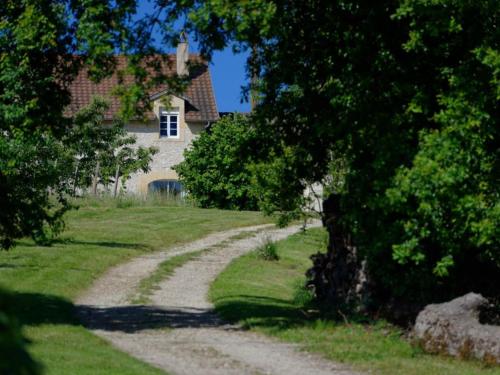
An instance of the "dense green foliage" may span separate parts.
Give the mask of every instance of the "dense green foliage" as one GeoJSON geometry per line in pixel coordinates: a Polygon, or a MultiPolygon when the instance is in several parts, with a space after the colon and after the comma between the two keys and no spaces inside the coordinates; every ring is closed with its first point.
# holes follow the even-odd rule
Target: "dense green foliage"
{"type": "MultiPolygon", "coordinates": [[[[142,57],[153,52],[142,41],[145,30],[134,29],[131,17],[136,8],[136,0],[95,1],[91,0],[5,0],[0,3],[0,134],[0,248],[11,248],[14,239],[29,235],[42,238],[46,237],[47,226],[56,232],[62,228],[62,216],[68,207],[64,197],[72,187],[67,184],[68,169],[72,163],[67,161],[66,144],[62,150],[59,146],[71,124],[71,119],[65,117],[65,109],[71,99],[68,87],[81,69],[86,69],[91,79],[97,80],[109,75],[116,67],[115,54],[121,52],[133,53],[125,70],[140,77],[129,85],[120,85],[116,91],[122,96],[124,105],[122,113],[129,116],[141,114],[148,105],[147,88],[159,82],[166,82],[168,78],[160,73],[159,65],[160,57],[143,61],[142,57]]],[[[178,90],[185,86],[184,80],[174,77],[169,80],[173,89],[178,90]]]]}
{"type": "Polygon", "coordinates": [[[235,114],[224,117],[200,135],[184,153],[184,161],[175,167],[186,189],[192,198],[202,207],[213,207],[231,209],[240,209],[255,210],[257,206],[257,200],[252,190],[251,175],[248,169],[254,153],[252,147],[256,140],[255,130],[248,117],[240,114],[235,114]]]}
{"type": "Polygon", "coordinates": [[[78,49],[73,39],[74,27],[81,20],[79,32],[82,42],[88,47],[89,33],[83,30],[89,25],[84,18],[89,15],[83,10],[70,22],[64,2],[42,1],[4,1],[0,7],[0,129],[2,135],[0,142],[0,231],[1,247],[10,248],[13,239],[26,235],[38,235],[46,224],[60,227],[62,214],[66,208],[62,196],[66,187],[60,173],[64,163],[59,164],[55,161],[61,158],[61,152],[56,143],[69,121],[63,117],[63,112],[70,99],[66,86],[85,59],[75,61],[61,57],[70,55],[78,49]],[[49,197],[49,191],[59,194],[61,204],[54,206],[49,197]]]}
{"type": "Polygon", "coordinates": [[[0,138],[0,248],[8,248],[12,246],[13,239],[28,235],[41,241],[47,238],[47,225],[51,227],[51,232],[58,233],[63,227],[62,216],[67,209],[66,201],[62,195],[67,189],[67,184],[63,177],[65,175],[68,158],[66,152],[55,138],[46,134],[38,137],[15,132],[0,138]],[[59,200],[51,199],[48,188],[54,193],[59,194],[59,200]]]}
{"type": "MultiPolygon", "coordinates": [[[[375,2],[358,0],[271,0],[245,1],[197,0],[154,1],[158,11],[134,23],[135,0],[105,1],[7,1],[1,5],[0,40],[0,130],[4,133],[0,143],[0,197],[2,204],[0,230],[3,247],[8,247],[16,236],[40,233],[42,225],[59,223],[62,210],[52,206],[47,192],[63,193],[68,187],[58,173],[60,168],[51,153],[62,157],[65,153],[52,146],[68,123],[62,113],[69,100],[66,88],[80,67],[87,65],[92,78],[101,78],[115,68],[113,54],[119,51],[132,54],[127,71],[137,76],[132,86],[116,89],[124,99],[123,113],[132,116],[147,104],[147,87],[162,78],[151,73],[160,65],[156,58],[141,66],[143,54],[158,52],[153,43],[154,32],[167,48],[178,39],[178,18],[184,19],[184,30],[193,32],[206,55],[229,44],[237,50],[251,50],[247,74],[258,78],[250,89],[259,93],[259,102],[251,121],[259,136],[253,146],[253,180],[260,188],[254,191],[266,211],[294,212],[303,202],[301,198],[305,184],[325,179],[331,165],[342,160],[341,220],[368,263],[368,268],[386,300],[410,297],[418,302],[442,298],[472,289],[489,294],[498,292],[489,281],[499,276],[499,167],[500,7],[497,0],[474,2],[467,0],[391,0],[375,2]],[[78,53],[82,59],[60,58],[78,53]]],[[[240,207],[250,194],[233,188],[247,178],[240,167],[234,176],[222,173],[217,206],[240,207]],[[221,196],[231,196],[227,203],[221,196]]],[[[181,90],[184,82],[172,79],[171,90],[181,90]]],[[[229,169],[235,166],[222,158],[216,160],[229,169]]],[[[227,152],[237,155],[236,146],[227,152]]]]}
{"type": "Polygon", "coordinates": [[[290,198],[300,196],[307,181],[318,181],[324,178],[332,161],[341,160],[345,162],[340,204],[343,227],[348,228],[378,287],[378,301],[400,299],[418,303],[445,298],[472,290],[494,295],[500,291],[491,282],[500,276],[499,248],[500,156],[499,137],[500,7],[498,1],[438,0],[370,1],[271,1],[226,3],[215,1],[189,2],[189,21],[210,49],[235,40],[242,48],[252,48],[248,71],[261,77],[255,84],[261,96],[253,121],[266,136],[259,148],[264,163],[286,158],[287,178],[272,179],[266,188],[282,199],[268,200],[275,205],[284,202],[283,210],[290,211],[290,198]]]}
{"type": "Polygon", "coordinates": [[[14,238],[39,232],[44,223],[58,223],[62,210],[51,210],[47,189],[59,191],[63,188],[58,177],[58,167],[53,161],[59,150],[53,148],[54,140],[52,132],[46,133],[47,127],[59,132],[67,123],[63,117],[62,112],[69,99],[64,89],[56,83],[63,82],[72,74],[72,67],[58,58],[66,52],[69,42],[65,36],[67,28],[62,18],[62,9],[60,5],[41,2],[37,4],[26,4],[16,1],[5,1],[0,8],[0,131],[3,135],[0,139],[0,246],[4,248],[10,247],[14,238]]]}
{"type": "Polygon", "coordinates": [[[174,167],[191,198],[202,207],[212,207],[230,209],[260,210],[270,215],[280,210],[278,217],[279,224],[285,224],[291,220],[305,216],[301,209],[310,201],[303,195],[284,195],[280,193],[283,181],[287,181],[299,190],[303,188],[303,181],[297,180],[293,160],[300,156],[290,147],[280,148],[280,144],[273,145],[273,149],[261,146],[267,141],[267,134],[255,125],[250,115],[232,114],[224,117],[193,141],[192,146],[184,152],[184,161],[174,167]]]}

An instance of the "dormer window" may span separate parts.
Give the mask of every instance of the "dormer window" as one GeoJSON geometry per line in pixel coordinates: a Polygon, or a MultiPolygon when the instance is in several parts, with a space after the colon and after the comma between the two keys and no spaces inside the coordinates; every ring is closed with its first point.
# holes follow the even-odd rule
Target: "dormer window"
{"type": "Polygon", "coordinates": [[[165,138],[179,138],[179,112],[169,112],[164,110],[160,110],[160,137],[165,138]]]}

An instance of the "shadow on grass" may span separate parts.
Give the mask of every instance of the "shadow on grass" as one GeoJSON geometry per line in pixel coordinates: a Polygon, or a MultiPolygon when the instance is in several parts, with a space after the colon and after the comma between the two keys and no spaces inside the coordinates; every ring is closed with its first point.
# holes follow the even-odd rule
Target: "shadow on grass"
{"type": "Polygon", "coordinates": [[[305,310],[291,303],[290,301],[272,298],[258,296],[244,295],[238,295],[227,297],[218,301],[216,310],[223,318],[231,322],[243,322],[243,326],[248,326],[278,329],[285,329],[305,325],[309,320],[305,310]]]}
{"type": "Polygon", "coordinates": [[[36,247],[49,248],[54,245],[58,245],[61,244],[66,245],[89,246],[98,247],[117,248],[121,249],[146,250],[151,250],[151,246],[139,243],[127,243],[112,241],[87,241],[77,240],[70,238],[57,238],[50,241],[49,245],[44,245],[26,241],[19,241],[18,244],[19,246],[28,247],[36,247]]]}
{"type": "Polygon", "coordinates": [[[173,308],[138,305],[104,307],[83,305],[76,307],[79,318],[87,328],[109,331],[120,331],[130,333],[150,329],[173,328],[200,328],[223,327],[227,329],[241,329],[241,327],[228,325],[232,322],[243,322],[243,329],[248,321],[253,326],[271,327],[281,329],[302,325],[306,323],[303,311],[287,301],[263,297],[242,295],[237,297],[244,300],[231,300],[218,304],[217,313],[211,309],[203,309],[188,307],[177,307],[173,308]]]}
{"type": "Polygon", "coordinates": [[[337,323],[348,323],[369,324],[374,322],[368,316],[361,314],[349,313],[347,308],[342,312],[339,308],[328,305],[319,306],[313,301],[304,306],[299,306],[288,300],[283,300],[274,298],[250,295],[235,295],[219,299],[216,303],[216,311],[223,318],[233,323],[238,322],[244,325],[242,327],[252,327],[271,328],[274,330],[283,330],[301,327],[311,324],[317,321],[337,323]]]}
{"type": "Polygon", "coordinates": [[[187,307],[178,307],[174,308],[138,305],[101,307],[103,306],[75,305],[70,301],[56,296],[37,293],[32,293],[10,292],[12,293],[0,293],[0,310],[7,309],[13,313],[22,325],[33,326],[45,324],[64,325],[84,325],[87,329],[131,333],[147,330],[171,328],[203,328],[222,327],[229,330],[245,329],[250,326],[281,330],[305,326],[318,318],[317,314],[312,314],[286,300],[258,296],[244,295],[231,296],[217,303],[217,313],[210,309],[202,309],[187,307]],[[243,323],[240,326],[228,325],[235,322],[243,323]]]}
{"type": "Polygon", "coordinates": [[[58,324],[79,324],[74,314],[74,305],[68,300],[56,296],[38,293],[4,292],[0,292],[0,309],[4,309],[10,311],[18,320],[20,324],[25,325],[58,324]]]}
{"type": "MultiPolygon", "coordinates": [[[[69,239],[71,240],[61,240],[60,244],[61,243],[72,245],[95,246],[99,247],[118,248],[128,249],[141,250],[151,250],[151,247],[147,245],[138,243],[124,243],[112,241],[83,241],[75,240],[69,239]]],[[[59,243],[56,239],[54,243],[59,243]]]]}
{"type": "Polygon", "coordinates": [[[63,298],[48,294],[13,292],[8,293],[2,292],[0,296],[0,310],[5,309],[13,313],[22,325],[34,326],[44,324],[83,325],[88,328],[109,331],[120,331],[130,333],[145,330],[168,328],[199,328],[222,327],[229,329],[240,329],[239,327],[229,326],[228,323],[241,322],[243,329],[250,326],[282,330],[304,326],[322,317],[320,312],[300,307],[286,300],[259,296],[245,295],[236,295],[217,301],[217,315],[212,309],[201,309],[186,307],[177,307],[173,308],[138,305],[102,307],[103,306],[75,305],[70,301],[63,298]]]}
{"type": "Polygon", "coordinates": [[[9,269],[20,268],[21,266],[9,263],[1,263],[0,265],[0,269],[9,269]]]}

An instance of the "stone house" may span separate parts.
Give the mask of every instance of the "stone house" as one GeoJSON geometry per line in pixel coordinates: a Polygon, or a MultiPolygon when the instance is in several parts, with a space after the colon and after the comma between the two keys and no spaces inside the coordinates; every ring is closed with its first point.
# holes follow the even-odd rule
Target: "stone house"
{"type": "MultiPolygon", "coordinates": [[[[208,65],[197,55],[189,56],[187,43],[180,43],[175,54],[169,55],[170,64],[165,64],[165,73],[183,75],[187,74],[187,62],[197,62],[196,68],[189,72],[189,86],[183,94],[171,93],[165,86],[157,88],[150,93],[150,99],[152,103],[152,111],[146,114],[146,121],[129,121],[126,125],[127,132],[137,138],[137,145],[157,147],[158,151],[150,165],[151,169],[149,173],[136,173],[126,182],[126,188],[129,193],[146,194],[151,191],[164,190],[179,192],[183,188],[178,181],[178,177],[172,167],[183,160],[183,151],[189,146],[193,139],[209,125],[219,119],[215,98],[208,65]],[[164,103],[171,103],[167,107],[164,103]]],[[[111,106],[105,115],[105,121],[111,123],[118,113],[120,106],[119,98],[111,94],[119,82],[116,74],[97,83],[90,81],[85,72],[81,72],[70,88],[72,99],[69,112],[74,113],[83,107],[89,104],[94,96],[100,96],[106,98],[111,106]]],[[[117,56],[118,68],[125,66],[127,60],[122,56],[117,56]]]]}

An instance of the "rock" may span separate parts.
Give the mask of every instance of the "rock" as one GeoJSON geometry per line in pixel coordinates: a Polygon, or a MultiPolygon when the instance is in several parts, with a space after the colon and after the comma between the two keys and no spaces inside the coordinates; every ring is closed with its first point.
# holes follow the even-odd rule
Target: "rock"
{"type": "Polygon", "coordinates": [[[479,294],[470,293],[446,303],[428,305],[419,313],[414,326],[414,336],[425,350],[432,353],[446,354],[463,358],[476,358],[492,364],[500,364],[500,326],[480,324],[479,319],[480,308],[489,302],[479,294]]]}

